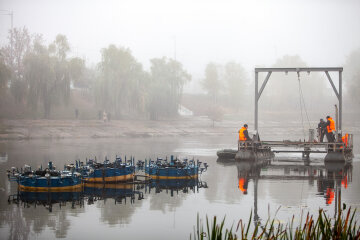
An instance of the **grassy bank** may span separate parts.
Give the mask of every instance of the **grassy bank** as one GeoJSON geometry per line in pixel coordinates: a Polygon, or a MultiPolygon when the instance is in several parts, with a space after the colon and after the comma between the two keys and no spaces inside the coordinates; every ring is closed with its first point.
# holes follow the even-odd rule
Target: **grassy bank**
{"type": "Polygon", "coordinates": [[[275,219],[268,219],[263,226],[258,222],[255,223],[255,227],[251,229],[252,217],[252,212],[246,223],[240,220],[235,228],[231,227],[230,229],[224,228],[225,222],[225,216],[222,221],[218,222],[216,215],[210,222],[207,216],[205,226],[202,220],[197,217],[197,224],[192,235],[190,235],[190,239],[201,240],[205,239],[218,240],[253,239],[360,239],[360,226],[355,219],[355,214],[356,210],[352,210],[349,207],[349,210],[340,212],[335,220],[331,218],[320,208],[318,218],[315,218],[308,213],[304,223],[300,222],[298,226],[294,226],[294,215],[290,223],[283,224],[275,224],[275,219]]]}

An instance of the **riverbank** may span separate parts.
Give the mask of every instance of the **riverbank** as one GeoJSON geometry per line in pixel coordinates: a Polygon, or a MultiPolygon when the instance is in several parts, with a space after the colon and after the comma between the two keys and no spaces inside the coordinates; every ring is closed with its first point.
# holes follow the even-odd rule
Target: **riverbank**
{"type": "MultiPolygon", "coordinates": [[[[160,120],[156,121],[144,120],[113,120],[109,122],[105,122],[98,120],[47,120],[43,119],[37,120],[27,120],[23,119],[9,120],[0,119],[0,140],[48,139],[89,138],[111,138],[134,137],[198,136],[228,136],[233,139],[237,139],[237,132],[244,122],[250,124],[250,134],[254,134],[254,127],[250,118],[246,119],[236,120],[242,117],[229,118],[214,123],[207,117],[195,116],[197,117],[186,117],[170,120],[160,120]]],[[[266,121],[259,121],[259,127],[262,138],[277,140],[289,139],[296,140],[303,136],[303,129],[298,127],[302,124],[297,121],[278,121],[268,120],[266,121]],[[281,137],[274,138],[276,135],[281,137]]],[[[343,127],[343,131],[354,134],[357,137],[360,133],[360,121],[344,121],[343,127]]],[[[318,122],[311,122],[312,128],[316,129],[317,123],[318,122]]]]}
{"type": "Polygon", "coordinates": [[[130,137],[143,137],[166,136],[211,135],[222,135],[234,132],[232,125],[236,128],[236,123],[219,124],[215,123],[215,128],[212,124],[212,121],[205,117],[198,117],[194,118],[183,118],[176,120],[146,121],[144,120],[117,120],[106,122],[95,120],[6,120],[0,120],[0,140],[44,139],[51,138],[107,138],[130,137]]]}

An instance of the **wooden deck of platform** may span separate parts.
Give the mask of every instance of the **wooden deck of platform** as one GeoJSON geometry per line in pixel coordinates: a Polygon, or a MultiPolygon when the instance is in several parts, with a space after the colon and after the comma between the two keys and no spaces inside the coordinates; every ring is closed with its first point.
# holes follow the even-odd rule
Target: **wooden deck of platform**
{"type": "Polygon", "coordinates": [[[345,155],[347,157],[351,156],[353,144],[352,143],[347,146],[342,142],[324,142],[322,143],[316,142],[296,141],[285,140],[281,141],[266,141],[250,142],[238,141],[238,152],[243,154],[238,156],[238,158],[242,158],[246,157],[243,152],[261,152],[284,153],[301,153],[303,158],[309,158],[310,154],[318,153],[327,154],[325,158],[338,159],[345,159],[345,155]]]}

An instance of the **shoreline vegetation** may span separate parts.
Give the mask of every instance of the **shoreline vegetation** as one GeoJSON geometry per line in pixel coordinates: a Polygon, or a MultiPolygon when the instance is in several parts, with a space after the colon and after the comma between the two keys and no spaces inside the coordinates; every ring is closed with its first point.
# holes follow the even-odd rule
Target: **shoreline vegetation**
{"type": "Polygon", "coordinates": [[[339,211],[339,215],[334,219],[329,216],[320,208],[317,218],[307,213],[305,222],[300,221],[299,225],[295,226],[294,223],[294,215],[290,222],[285,224],[275,222],[275,218],[268,218],[264,225],[259,222],[254,220],[255,226],[251,227],[253,219],[252,216],[252,211],[246,225],[241,218],[238,223],[235,229],[233,225],[230,229],[224,228],[225,222],[225,216],[221,222],[217,222],[217,218],[215,215],[211,221],[207,215],[205,223],[197,215],[197,222],[192,235],[190,233],[190,239],[198,240],[209,239],[217,240],[254,239],[336,239],[360,239],[360,226],[355,218],[356,208],[354,211],[350,208],[345,212],[346,205],[344,205],[344,209],[339,211]]]}
{"type": "MultiPolygon", "coordinates": [[[[247,70],[241,63],[233,61],[223,62],[210,62],[199,66],[204,75],[194,78],[182,62],[165,56],[152,58],[148,62],[149,68],[145,69],[129,48],[112,44],[99,49],[101,58],[98,62],[90,64],[83,58],[74,56],[70,43],[66,35],[59,34],[47,45],[40,33],[32,33],[25,27],[13,28],[7,34],[8,41],[0,47],[0,119],[91,119],[109,118],[119,120],[126,118],[156,120],[177,118],[180,112],[187,116],[191,113],[195,116],[206,116],[212,120],[213,125],[224,118],[226,114],[236,114],[241,116],[240,121],[244,121],[244,114],[253,116],[254,98],[254,76],[247,71],[253,72],[253,68],[247,70]]],[[[334,104],[339,102],[331,90],[327,78],[319,73],[301,74],[301,88],[299,83],[300,77],[293,73],[273,73],[270,87],[266,87],[259,109],[261,116],[266,110],[278,119],[286,112],[294,112],[292,119],[302,118],[302,107],[299,108],[298,96],[303,98],[304,109],[308,119],[319,121],[321,117],[334,114],[334,104]],[[304,89],[304,94],[299,95],[299,89],[304,89]]],[[[346,83],[342,103],[344,107],[344,114],[359,115],[359,99],[358,62],[360,51],[355,50],[345,63],[344,79],[346,83]]],[[[309,65],[298,55],[284,55],[276,60],[270,67],[305,67],[309,65]]],[[[9,134],[4,138],[33,138],[34,133],[18,128],[18,134],[9,134]]],[[[72,132],[64,134],[49,132],[42,137],[61,138],[69,136],[72,132]]],[[[97,132],[89,137],[102,137],[97,132]]],[[[120,135],[128,136],[121,131],[120,135]]],[[[152,135],[146,131],[144,135],[152,135]]],[[[31,125],[24,128],[32,129],[31,125]]],[[[260,80],[264,77],[260,73],[260,80]]],[[[160,129],[155,135],[160,134],[160,129]]]]}

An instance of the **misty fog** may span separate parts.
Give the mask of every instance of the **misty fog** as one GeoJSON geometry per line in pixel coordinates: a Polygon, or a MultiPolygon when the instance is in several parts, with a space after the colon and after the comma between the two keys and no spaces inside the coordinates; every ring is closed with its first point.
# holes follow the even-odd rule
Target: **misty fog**
{"type": "MultiPolygon", "coordinates": [[[[321,236],[313,226],[326,228],[326,234],[340,234],[330,229],[342,229],[342,234],[358,231],[360,214],[355,211],[348,226],[336,215],[359,207],[360,189],[360,0],[144,0],[0,0],[0,239],[51,239],[55,238],[88,239],[187,239],[199,221],[216,216],[227,221],[224,228],[233,223],[250,223],[265,230],[257,233],[268,238],[267,224],[274,215],[269,231],[274,231],[273,222],[284,233],[309,213],[300,236],[321,236]],[[255,97],[267,77],[268,72],[255,72],[255,68],[333,68],[344,70],[325,71],[272,72],[258,102],[258,120],[255,124],[255,97]],[[328,219],[337,219],[334,227],[320,224],[314,219],[320,214],[328,215],[328,219]],[[342,92],[342,121],[338,120],[336,110],[340,88],[342,92]],[[323,124],[317,124],[328,115],[334,118],[323,124]]],[[[200,230],[198,238],[209,236],[200,230]]]]}
{"type": "MultiPolygon", "coordinates": [[[[239,121],[252,121],[254,105],[254,67],[344,67],[343,77],[344,115],[351,120],[359,110],[360,14],[360,3],[356,1],[300,1],[290,3],[286,1],[178,1],[174,2],[162,1],[61,1],[15,1],[0,2],[1,90],[1,119],[65,119],[102,120],[104,116],[113,120],[126,119],[156,120],[177,118],[185,112],[193,116],[205,116],[214,121],[220,122],[224,119],[235,119],[239,121]]],[[[303,90],[304,103],[310,119],[314,121],[329,114],[333,114],[337,99],[324,73],[300,74],[300,86],[296,73],[278,73],[272,75],[259,102],[260,117],[268,117],[272,119],[299,118],[300,104],[299,87],[303,90]]],[[[337,85],[338,76],[331,76],[337,85]]],[[[266,77],[260,74],[260,82],[266,77]]]]}

